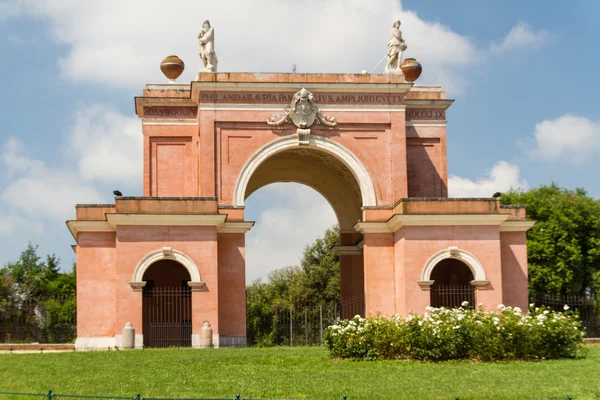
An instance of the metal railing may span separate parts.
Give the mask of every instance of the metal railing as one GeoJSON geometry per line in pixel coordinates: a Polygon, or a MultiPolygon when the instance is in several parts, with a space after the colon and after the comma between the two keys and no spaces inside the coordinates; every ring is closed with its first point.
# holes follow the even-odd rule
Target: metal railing
{"type": "Polygon", "coordinates": [[[537,307],[544,306],[556,311],[564,311],[564,306],[567,305],[569,309],[578,313],[583,327],[587,330],[587,337],[594,338],[600,337],[600,302],[592,297],[573,295],[565,295],[561,296],[544,293],[536,293],[530,296],[530,303],[532,303],[537,307]]]}
{"type": "MultiPolygon", "coordinates": [[[[19,392],[4,392],[0,391],[0,395],[19,396],[24,396],[38,398],[43,398],[49,400],[64,398],[79,399],[89,399],[122,400],[293,400],[291,399],[277,399],[269,398],[271,399],[261,398],[243,398],[240,394],[236,394],[235,397],[229,398],[188,398],[142,397],[139,393],[133,396],[98,396],[90,395],[56,394],[49,390],[48,392],[43,394],[19,392]]],[[[351,400],[351,398],[346,395],[342,395],[341,400],[351,400]]],[[[570,395],[565,395],[565,400],[572,400],[575,398],[570,395]]],[[[460,400],[460,396],[455,396],[453,400],[460,400]]]]}
{"type": "Polygon", "coordinates": [[[475,299],[475,291],[473,285],[441,285],[437,286],[435,285],[431,287],[430,294],[430,303],[432,307],[439,307],[454,308],[461,307],[462,302],[467,301],[472,306],[476,304],[475,299]]]}
{"type": "Polygon", "coordinates": [[[250,345],[259,343],[269,345],[273,344],[280,345],[302,346],[307,345],[322,345],[324,329],[342,319],[351,318],[358,314],[364,316],[364,295],[347,296],[340,302],[333,302],[326,304],[302,304],[294,303],[290,305],[274,305],[266,312],[258,313],[248,308],[247,323],[248,340],[250,345]]]}
{"type": "Polygon", "coordinates": [[[66,343],[74,341],[76,336],[76,301],[75,294],[36,299],[26,299],[12,298],[0,300],[0,343],[66,343]]]}

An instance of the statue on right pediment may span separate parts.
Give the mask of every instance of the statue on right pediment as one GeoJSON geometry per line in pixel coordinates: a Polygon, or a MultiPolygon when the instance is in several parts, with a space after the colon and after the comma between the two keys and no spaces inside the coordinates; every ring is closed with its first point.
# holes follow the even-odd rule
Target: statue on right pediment
{"type": "Polygon", "coordinates": [[[403,74],[401,67],[402,57],[403,53],[407,48],[406,44],[402,37],[402,33],[400,30],[401,21],[397,20],[393,25],[390,35],[390,40],[388,41],[388,45],[389,49],[387,55],[387,63],[384,72],[387,74],[403,74]]]}

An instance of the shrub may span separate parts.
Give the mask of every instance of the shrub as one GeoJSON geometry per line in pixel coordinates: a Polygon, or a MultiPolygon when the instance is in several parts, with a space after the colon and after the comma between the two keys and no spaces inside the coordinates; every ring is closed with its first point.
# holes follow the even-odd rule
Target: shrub
{"type": "Polygon", "coordinates": [[[436,361],[458,359],[492,360],[573,358],[584,355],[583,340],[584,333],[578,315],[565,307],[565,313],[552,311],[548,309],[531,307],[528,313],[524,313],[517,307],[507,307],[500,305],[497,312],[485,312],[483,308],[473,309],[464,301],[463,307],[453,309],[429,307],[424,315],[410,314],[405,318],[395,315],[388,319],[382,315],[366,318],[356,316],[349,320],[343,320],[325,330],[325,343],[333,357],[369,360],[398,358],[436,361]]]}

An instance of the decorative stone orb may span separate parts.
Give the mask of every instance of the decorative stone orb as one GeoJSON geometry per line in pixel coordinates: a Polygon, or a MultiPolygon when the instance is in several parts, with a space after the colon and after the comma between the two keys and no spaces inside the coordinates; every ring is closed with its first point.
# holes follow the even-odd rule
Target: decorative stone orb
{"type": "Polygon", "coordinates": [[[160,65],[161,70],[166,77],[171,81],[173,81],[181,75],[184,70],[185,66],[184,62],[176,55],[170,55],[163,60],[160,65]]]}
{"type": "Polygon", "coordinates": [[[406,81],[410,82],[414,82],[418,79],[422,72],[422,67],[420,63],[416,59],[412,58],[407,58],[401,62],[401,68],[405,77],[406,81]]]}

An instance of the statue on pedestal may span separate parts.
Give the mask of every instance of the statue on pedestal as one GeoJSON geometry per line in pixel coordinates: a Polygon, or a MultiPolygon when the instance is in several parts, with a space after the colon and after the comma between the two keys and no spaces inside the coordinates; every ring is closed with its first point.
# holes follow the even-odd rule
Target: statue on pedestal
{"type": "Polygon", "coordinates": [[[399,20],[393,23],[393,27],[391,31],[390,38],[388,45],[389,49],[387,55],[388,60],[384,72],[387,74],[403,74],[403,73],[400,67],[401,65],[403,52],[408,48],[405,42],[402,37],[402,33],[400,29],[401,22],[399,20]]]}
{"type": "Polygon", "coordinates": [[[209,21],[205,20],[203,23],[202,28],[198,36],[199,41],[200,45],[200,56],[202,60],[204,65],[204,69],[198,72],[216,72],[218,60],[215,52],[214,43],[214,28],[212,28],[209,21]]]}

